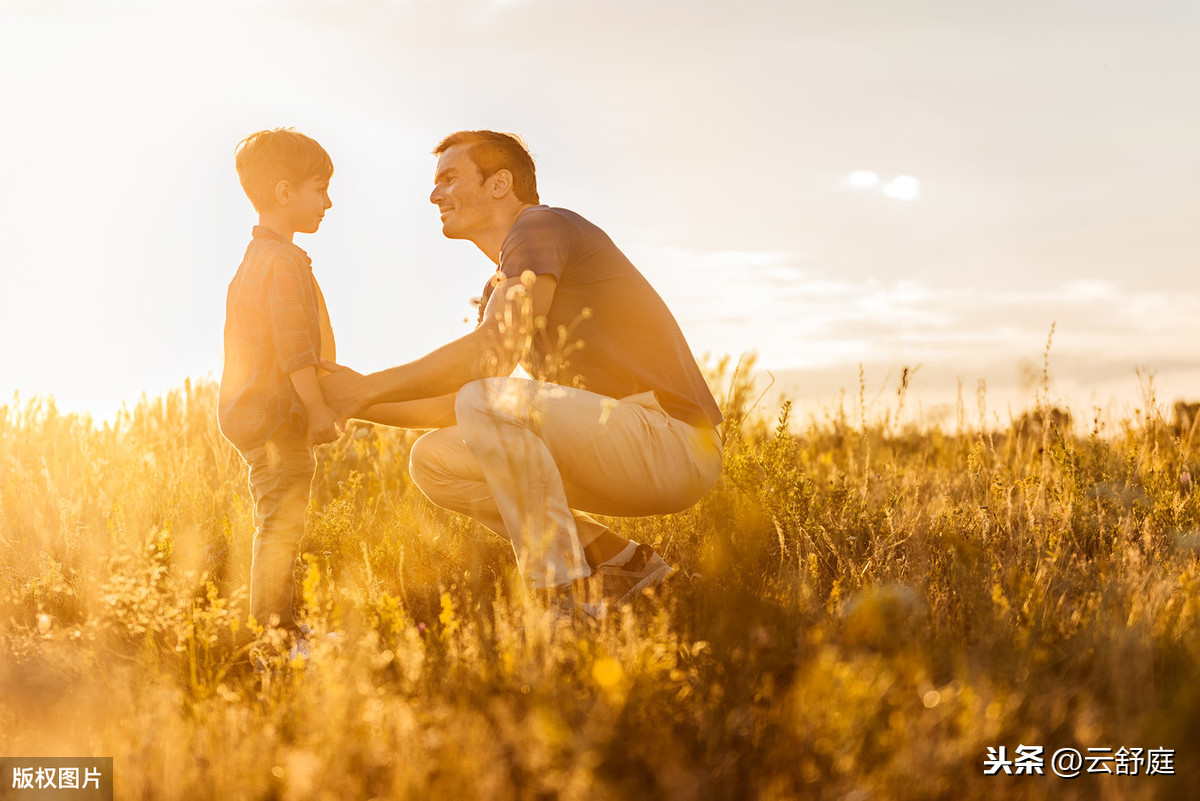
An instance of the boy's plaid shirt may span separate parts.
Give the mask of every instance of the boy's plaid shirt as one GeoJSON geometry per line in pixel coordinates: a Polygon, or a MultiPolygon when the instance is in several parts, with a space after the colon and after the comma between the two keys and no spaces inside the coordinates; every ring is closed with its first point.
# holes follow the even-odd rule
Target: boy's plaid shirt
{"type": "Polygon", "coordinates": [[[243,453],[264,443],[286,426],[288,436],[303,437],[307,423],[307,415],[291,383],[289,373],[317,364],[321,358],[335,360],[334,344],[326,306],[306,252],[266,227],[256,226],[245,256],[228,290],[224,345],[225,361],[219,393],[219,425],[224,436],[243,453]]]}

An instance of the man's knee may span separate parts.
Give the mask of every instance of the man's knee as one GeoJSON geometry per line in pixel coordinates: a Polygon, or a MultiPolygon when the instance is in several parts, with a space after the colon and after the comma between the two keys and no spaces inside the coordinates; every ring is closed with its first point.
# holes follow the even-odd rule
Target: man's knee
{"type": "Polygon", "coordinates": [[[507,379],[486,378],[469,382],[460,389],[456,396],[455,403],[456,418],[461,422],[464,418],[469,420],[481,413],[490,409],[495,405],[493,400],[501,391],[501,383],[507,379]]]}
{"type": "Polygon", "coordinates": [[[457,426],[428,432],[417,440],[410,451],[409,472],[415,485],[429,499],[440,504],[449,490],[472,475],[470,452],[463,441],[461,429],[457,426]]]}
{"type": "Polygon", "coordinates": [[[537,383],[530,380],[507,377],[493,377],[473,381],[467,384],[458,392],[455,405],[457,424],[468,432],[468,437],[482,425],[506,424],[528,420],[533,405],[537,383]]]}
{"type": "Polygon", "coordinates": [[[414,483],[426,496],[430,496],[430,489],[440,483],[439,478],[445,476],[445,469],[439,456],[441,450],[438,446],[436,435],[439,431],[432,431],[423,435],[415,441],[410,451],[409,468],[410,477],[414,483]]]}

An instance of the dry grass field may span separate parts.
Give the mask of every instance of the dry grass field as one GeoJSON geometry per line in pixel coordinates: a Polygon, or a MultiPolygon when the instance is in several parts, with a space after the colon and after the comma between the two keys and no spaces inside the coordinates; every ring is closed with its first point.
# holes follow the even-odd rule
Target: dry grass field
{"type": "Polygon", "coordinates": [[[711,371],[732,419],[724,475],[705,501],[681,515],[614,522],[618,531],[654,545],[683,570],[662,589],[596,624],[556,630],[517,585],[511,550],[497,538],[427,503],[407,478],[407,454],[416,433],[359,426],[322,451],[300,576],[307,618],[318,636],[311,659],[294,663],[246,630],[245,609],[252,524],[243,464],[216,430],[214,384],[190,383],[165,397],[145,400],[107,426],[57,411],[51,401],[17,401],[0,409],[0,756],[113,756],[118,799],[1185,799],[1200,780],[1200,525],[1198,435],[1173,430],[1149,398],[1138,418],[1107,426],[1078,420],[1070,431],[1044,405],[1019,427],[989,428],[972,409],[952,429],[900,426],[890,412],[871,420],[857,409],[803,427],[745,414],[754,391],[719,368],[711,371]],[[1019,745],[1044,747],[1043,775],[985,775],[990,748],[1004,746],[1011,761],[1019,745]],[[1074,780],[1054,775],[1050,756],[1067,747],[1087,757],[1074,780]],[[251,651],[271,662],[270,673],[254,672],[251,651]]]}

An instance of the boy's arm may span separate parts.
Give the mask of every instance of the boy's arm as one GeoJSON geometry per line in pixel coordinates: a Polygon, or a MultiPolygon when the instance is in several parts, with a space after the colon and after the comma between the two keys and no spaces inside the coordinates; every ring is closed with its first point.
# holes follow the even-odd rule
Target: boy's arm
{"type": "Polygon", "coordinates": [[[402,402],[374,404],[355,417],[371,422],[398,428],[420,429],[441,428],[456,425],[454,406],[456,392],[434,398],[402,402]]]}
{"type": "Polygon", "coordinates": [[[307,413],[308,421],[307,439],[313,444],[323,444],[337,439],[344,429],[344,422],[338,414],[326,404],[318,379],[316,365],[312,365],[290,373],[289,377],[307,413]]]}
{"type": "Polygon", "coordinates": [[[264,310],[267,319],[276,360],[281,371],[289,376],[307,367],[317,365],[320,358],[313,332],[312,313],[314,287],[311,273],[289,259],[278,257],[265,267],[268,272],[263,298],[264,310]]]}
{"type": "Polygon", "coordinates": [[[311,304],[312,276],[297,265],[285,259],[279,259],[268,266],[269,273],[265,293],[266,310],[277,361],[281,370],[288,376],[306,412],[308,419],[307,439],[314,445],[332,441],[339,436],[344,425],[342,418],[327,404],[318,379],[318,365],[320,357],[312,337],[308,310],[311,304]]]}

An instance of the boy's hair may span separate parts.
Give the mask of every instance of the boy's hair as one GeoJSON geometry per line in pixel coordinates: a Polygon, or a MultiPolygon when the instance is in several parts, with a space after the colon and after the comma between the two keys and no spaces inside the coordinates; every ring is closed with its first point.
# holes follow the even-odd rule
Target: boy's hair
{"type": "Polygon", "coordinates": [[[329,179],[333,172],[332,160],[322,146],[313,139],[290,128],[257,131],[238,142],[235,153],[236,169],[243,189],[257,211],[262,212],[275,205],[275,186],[282,180],[298,183],[311,179],[329,179]]]}
{"type": "Polygon", "coordinates": [[[444,138],[433,151],[433,155],[440,156],[451,147],[462,144],[469,145],[467,153],[485,179],[502,169],[507,169],[513,177],[514,195],[523,202],[536,204],[540,202],[536,184],[535,164],[524,141],[517,135],[484,130],[456,132],[444,138]]]}

